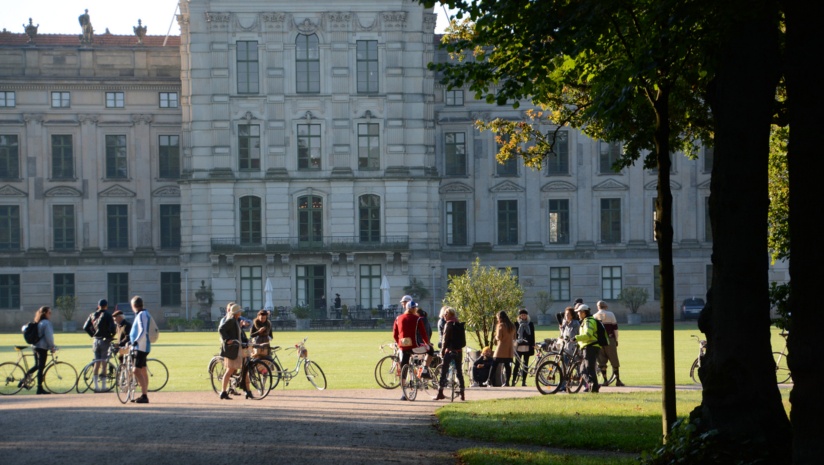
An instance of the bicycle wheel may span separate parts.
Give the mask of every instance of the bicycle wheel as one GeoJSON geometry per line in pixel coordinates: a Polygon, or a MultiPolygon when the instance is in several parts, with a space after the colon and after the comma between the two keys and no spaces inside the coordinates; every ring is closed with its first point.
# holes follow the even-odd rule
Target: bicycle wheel
{"type": "Polygon", "coordinates": [[[520,377],[520,370],[521,366],[520,364],[519,357],[516,356],[513,362],[512,368],[511,383],[512,386],[516,386],[520,377]]]}
{"type": "Polygon", "coordinates": [[[690,369],[690,376],[694,383],[697,384],[701,384],[699,377],[698,370],[700,366],[700,359],[696,358],[692,364],[691,368],[690,369]]]}
{"type": "Polygon", "coordinates": [[[312,361],[306,361],[304,365],[304,371],[306,376],[308,380],[315,388],[319,390],[323,390],[327,388],[327,383],[325,375],[321,368],[318,365],[318,364],[312,361]]]}
{"type": "Polygon", "coordinates": [[[566,392],[570,394],[578,393],[582,388],[584,384],[582,373],[582,366],[579,362],[570,367],[569,371],[567,375],[567,379],[566,392]]]}
{"type": "Polygon", "coordinates": [[[375,368],[375,377],[376,381],[381,388],[388,389],[394,389],[400,386],[400,372],[399,361],[397,357],[391,354],[380,359],[375,368]]]}
{"type": "Polygon", "coordinates": [[[786,383],[791,380],[791,373],[788,366],[787,361],[787,356],[780,352],[774,352],[773,355],[776,366],[776,380],[778,384],[782,384],[786,383]]]}
{"type": "Polygon", "coordinates": [[[459,388],[457,380],[456,369],[454,364],[450,363],[448,380],[451,387],[451,396],[450,401],[453,402],[455,398],[459,396],[459,388]]]}
{"type": "Polygon", "coordinates": [[[168,369],[164,363],[156,359],[147,359],[147,364],[148,392],[156,392],[161,390],[167,384],[169,377],[168,369]]]}
{"type": "Polygon", "coordinates": [[[407,400],[412,401],[416,399],[418,388],[418,380],[415,374],[415,371],[413,366],[409,364],[402,366],[401,373],[401,386],[403,393],[407,400]]]}
{"type": "Polygon", "coordinates": [[[26,375],[26,373],[20,365],[12,362],[7,362],[0,364],[0,395],[12,395],[18,393],[23,387],[26,375]]]}
{"type": "Polygon", "coordinates": [[[214,356],[211,360],[209,364],[208,370],[211,382],[212,388],[216,394],[220,394],[222,391],[222,380],[225,370],[223,363],[223,357],[219,356],[214,356]]]}
{"type": "Polygon", "coordinates": [[[116,376],[115,390],[118,398],[121,403],[125,404],[133,399],[136,381],[135,380],[130,364],[124,364],[119,366],[116,376]]]}
{"type": "Polygon", "coordinates": [[[256,360],[249,363],[248,368],[250,387],[255,395],[253,400],[260,400],[266,397],[272,389],[272,372],[268,363],[260,360],[256,360]]]}
{"type": "Polygon", "coordinates": [[[94,362],[91,362],[84,367],[81,371],[78,377],[78,380],[76,384],[76,389],[77,393],[84,393],[89,390],[93,382],[93,372],[94,362]]]}
{"type": "Polygon", "coordinates": [[[548,360],[538,366],[536,373],[536,386],[539,392],[544,395],[556,393],[560,387],[563,378],[561,366],[552,360],[548,360]]]}
{"type": "Polygon", "coordinates": [[[64,394],[74,389],[78,380],[78,376],[75,368],[69,363],[61,361],[57,361],[49,365],[43,373],[43,382],[46,389],[55,394],[64,394]]]}
{"type": "Polygon", "coordinates": [[[439,382],[443,365],[441,364],[430,368],[429,369],[430,377],[428,378],[419,377],[418,380],[421,386],[428,396],[430,396],[433,400],[437,398],[437,393],[440,388],[439,382]]]}

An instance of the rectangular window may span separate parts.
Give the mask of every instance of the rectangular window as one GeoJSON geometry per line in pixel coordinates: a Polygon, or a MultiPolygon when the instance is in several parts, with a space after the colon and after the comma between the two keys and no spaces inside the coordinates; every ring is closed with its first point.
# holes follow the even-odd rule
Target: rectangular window
{"type": "Polygon", "coordinates": [[[602,298],[606,300],[613,300],[617,299],[622,289],[622,266],[604,266],[602,269],[602,298]]]}
{"type": "Polygon", "coordinates": [[[704,173],[711,173],[712,171],[714,160],[714,147],[710,146],[705,146],[703,149],[703,169],[704,173]]]}
{"type": "Polygon", "coordinates": [[[569,159],[568,136],[568,131],[558,131],[556,136],[552,151],[547,156],[546,161],[549,175],[564,175],[569,174],[569,159]]]}
{"type": "Polygon", "coordinates": [[[55,250],[75,250],[75,210],[73,205],[53,205],[53,246],[55,250]]]}
{"type": "Polygon", "coordinates": [[[712,242],[713,238],[712,225],[710,215],[710,197],[706,196],[704,199],[704,209],[705,213],[704,218],[704,226],[705,242],[712,242]]]}
{"type": "Polygon", "coordinates": [[[621,147],[619,143],[615,142],[600,142],[599,172],[601,174],[614,174],[618,172],[614,168],[615,163],[617,163],[621,154],[621,147]]]}
{"type": "Polygon", "coordinates": [[[360,297],[359,302],[362,308],[367,309],[376,309],[381,302],[381,291],[380,287],[381,281],[381,265],[360,265],[360,297]]]}
{"type": "Polygon", "coordinates": [[[57,305],[57,299],[61,297],[68,296],[68,297],[75,296],[75,275],[72,273],[55,273],[53,276],[54,304],[57,305]]]}
{"type": "Polygon", "coordinates": [[[379,91],[378,86],[378,42],[373,40],[361,40],[356,42],[357,78],[357,93],[376,93],[379,91]]]}
{"type": "Polygon", "coordinates": [[[160,205],[160,237],[162,249],[179,249],[181,241],[180,208],[180,205],[160,205]]]}
{"type": "Polygon", "coordinates": [[[299,93],[320,93],[320,72],[319,49],[319,41],[316,34],[307,35],[305,34],[298,34],[295,41],[296,47],[295,51],[296,55],[296,91],[299,93]]]}
{"type": "Polygon", "coordinates": [[[70,97],[70,92],[51,92],[51,108],[66,108],[70,107],[71,100],[70,97]]]}
{"type": "Polygon", "coordinates": [[[255,41],[237,41],[237,90],[239,94],[255,94],[259,93],[259,73],[258,50],[258,43],[255,41]]]}
{"type": "Polygon", "coordinates": [[[446,204],[446,239],[447,245],[458,246],[463,246],[467,245],[467,201],[448,201],[446,204]]]}
{"type": "Polygon", "coordinates": [[[20,179],[19,158],[19,147],[17,135],[6,135],[0,134],[0,179],[20,179]]]}
{"type": "Polygon", "coordinates": [[[321,169],[321,125],[317,124],[300,124],[297,126],[298,138],[298,169],[303,170],[317,170],[321,169]]]}
{"type": "Polygon", "coordinates": [[[118,303],[123,303],[130,302],[129,291],[129,277],[128,273],[107,273],[107,289],[108,301],[112,307],[118,303]]]}
{"type": "Polygon", "coordinates": [[[242,266],[240,269],[240,282],[241,286],[240,293],[240,305],[245,309],[254,310],[258,310],[262,308],[263,285],[262,276],[262,268],[258,266],[242,266]]]}
{"type": "Polygon", "coordinates": [[[128,205],[107,205],[107,241],[108,249],[126,249],[129,247],[128,228],[128,205]]]}
{"type": "Polygon", "coordinates": [[[74,177],[73,166],[73,144],[72,135],[51,135],[52,155],[52,179],[71,179],[74,177]]]}
{"type": "Polygon", "coordinates": [[[325,275],[325,265],[312,265],[310,266],[297,266],[296,293],[296,300],[298,304],[306,305],[317,314],[317,309],[324,309],[321,315],[326,315],[325,306],[326,284],[325,275]]]}
{"type": "Polygon", "coordinates": [[[569,199],[551,199],[548,201],[549,221],[549,243],[556,244],[569,244],[569,214],[569,199]]]}
{"type": "Polygon", "coordinates": [[[462,176],[467,174],[467,160],[465,132],[446,132],[444,136],[445,162],[445,175],[457,175],[462,176]]]}
{"type": "Polygon", "coordinates": [[[518,209],[517,200],[498,200],[497,207],[498,245],[514,245],[518,244],[518,209]]]}
{"type": "Polygon", "coordinates": [[[106,179],[124,179],[128,177],[127,160],[126,135],[105,135],[106,147],[106,179]]]}
{"type": "Polygon", "coordinates": [[[175,135],[160,135],[158,144],[159,150],[159,177],[162,179],[178,179],[180,176],[180,155],[179,136],[175,135]]]}
{"type": "Polygon", "coordinates": [[[564,302],[570,300],[570,294],[571,284],[569,267],[550,267],[550,296],[556,301],[560,301],[564,302]]]}
{"type": "Polygon", "coordinates": [[[262,243],[262,221],[261,198],[253,196],[245,196],[240,198],[239,204],[240,206],[240,239],[241,245],[258,245],[262,243]]]}
{"type": "Polygon", "coordinates": [[[106,108],[123,108],[125,100],[123,92],[106,92],[106,108]]]}
{"type": "Polygon", "coordinates": [[[446,106],[464,106],[464,95],[463,90],[446,90],[445,93],[445,100],[446,106]]]}
{"type": "Polygon", "coordinates": [[[620,199],[601,199],[600,219],[601,239],[601,243],[621,243],[621,203],[620,199]]]}
{"type": "Polygon", "coordinates": [[[0,274],[0,308],[5,309],[19,309],[20,305],[20,274],[0,274]]]}
{"type": "Polygon", "coordinates": [[[513,154],[505,163],[496,162],[496,174],[499,176],[512,177],[518,175],[518,158],[513,154]]]}
{"type": "Polygon", "coordinates": [[[260,170],[261,153],[260,146],[260,125],[238,125],[239,170],[249,171],[256,170],[260,170]]]}
{"type": "Polygon", "coordinates": [[[21,246],[20,240],[21,236],[20,223],[20,206],[0,205],[0,250],[7,251],[15,251],[20,250],[21,246]]]}
{"type": "Polygon", "coordinates": [[[359,214],[359,238],[361,243],[379,243],[381,239],[380,202],[380,198],[376,195],[369,194],[358,197],[359,214]]]}
{"type": "Polygon", "coordinates": [[[178,92],[159,92],[159,108],[176,108],[179,106],[178,99],[178,92]]]}
{"type": "Polygon", "coordinates": [[[0,107],[11,108],[15,107],[16,103],[16,97],[14,91],[0,91],[0,107]]]}
{"type": "Polygon", "coordinates": [[[379,125],[376,123],[363,123],[358,125],[358,166],[360,170],[376,170],[380,169],[379,125]]]}
{"type": "Polygon", "coordinates": [[[181,304],[181,274],[178,272],[161,272],[160,277],[161,300],[160,307],[179,307],[181,304]]]}
{"type": "Polygon", "coordinates": [[[653,293],[652,293],[654,301],[661,301],[661,287],[660,266],[655,264],[653,267],[653,293]]]}

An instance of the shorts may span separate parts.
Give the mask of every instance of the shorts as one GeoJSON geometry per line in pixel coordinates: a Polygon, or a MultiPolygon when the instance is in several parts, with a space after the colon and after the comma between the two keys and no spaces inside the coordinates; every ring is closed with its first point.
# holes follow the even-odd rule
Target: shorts
{"type": "Polygon", "coordinates": [[[105,339],[99,338],[94,338],[93,347],[94,359],[97,361],[104,361],[108,359],[110,344],[111,346],[111,341],[105,339]]]}
{"type": "Polygon", "coordinates": [[[136,351],[135,354],[135,368],[145,368],[147,365],[147,360],[148,352],[136,351]]]}

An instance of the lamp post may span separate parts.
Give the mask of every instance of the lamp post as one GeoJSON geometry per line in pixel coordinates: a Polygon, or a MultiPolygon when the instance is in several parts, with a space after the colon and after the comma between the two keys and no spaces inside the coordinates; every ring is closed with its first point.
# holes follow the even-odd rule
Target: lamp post
{"type": "Polygon", "coordinates": [[[185,289],[185,298],[186,318],[188,320],[190,320],[189,303],[188,279],[188,268],[184,268],[183,271],[184,271],[185,289]]]}
{"type": "Polygon", "coordinates": [[[431,308],[434,313],[435,311],[435,293],[436,271],[436,266],[432,265],[434,266],[431,266],[432,272],[432,306],[431,308]]]}

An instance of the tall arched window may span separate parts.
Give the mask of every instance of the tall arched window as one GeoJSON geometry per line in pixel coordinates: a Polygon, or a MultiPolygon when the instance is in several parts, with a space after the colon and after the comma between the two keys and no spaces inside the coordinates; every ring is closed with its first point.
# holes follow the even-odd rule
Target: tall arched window
{"type": "Polygon", "coordinates": [[[298,199],[298,236],[299,242],[303,245],[322,244],[323,238],[323,226],[322,222],[323,214],[323,201],[321,197],[317,196],[303,196],[298,199]]]}
{"type": "Polygon", "coordinates": [[[320,67],[318,38],[316,34],[308,35],[302,34],[298,34],[296,38],[296,91],[299,93],[320,93],[320,67]]]}
{"type": "Polygon", "coordinates": [[[242,245],[257,245],[261,244],[262,237],[261,228],[262,223],[261,206],[261,201],[259,197],[250,196],[240,197],[240,241],[242,245]]]}
{"type": "Polygon", "coordinates": [[[363,195],[359,197],[359,222],[360,242],[380,242],[381,231],[380,218],[380,198],[376,195],[363,195]]]}

